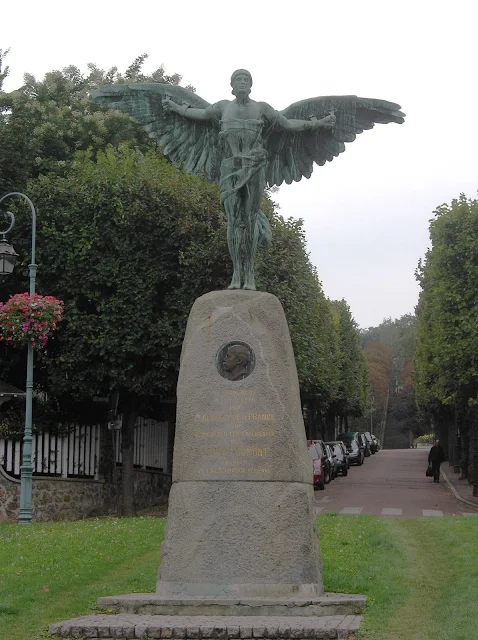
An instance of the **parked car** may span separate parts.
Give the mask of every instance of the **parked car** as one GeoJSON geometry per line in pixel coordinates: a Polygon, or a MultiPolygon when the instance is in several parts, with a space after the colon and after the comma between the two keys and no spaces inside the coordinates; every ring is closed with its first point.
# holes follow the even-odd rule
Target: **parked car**
{"type": "Polygon", "coordinates": [[[335,479],[338,475],[338,465],[336,457],[333,450],[331,446],[324,442],[324,447],[326,455],[329,461],[331,473],[330,474],[330,478],[331,480],[335,479]]]}
{"type": "Polygon", "coordinates": [[[322,459],[322,456],[314,442],[308,441],[307,445],[309,454],[312,460],[313,480],[313,485],[318,488],[322,490],[325,488],[324,467],[322,459]]]}
{"type": "Polygon", "coordinates": [[[380,449],[380,442],[376,437],[376,436],[372,434],[372,439],[374,442],[375,446],[375,450],[377,453],[380,449]]]}
{"type": "MultiPolygon", "coordinates": [[[[339,433],[335,439],[343,441],[346,446],[350,454],[351,452],[348,444],[352,441],[356,442],[358,447],[361,451],[360,457],[360,461],[358,464],[362,464],[365,457],[371,453],[366,454],[367,448],[365,443],[365,439],[361,433],[353,431],[339,433]]],[[[352,461],[352,455],[349,462],[357,464],[356,458],[355,454],[352,461]]]]}
{"type": "Polygon", "coordinates": [[[363,465],[364,459],[364,451],[359,445],[358,441],[355,439],[350,439],[345,441],[345,444],[347,448],[349,455],[350,464],[363,465]]]}
{"type": "Polygon", "coordinates": [[[324,469],[324,483],[327,484],[331,481],[332,477],[333,470],[332,466],[332,462],[329,458],[325,450],[325,444],[323,440],[310,440],[316,445],[321,457],[322,462],[324,469]]]}
{"type": "Polygon", "coordinates": [[[345,477],[348,473],[348,469],[350,465],[349,456],[346,447],[343,442],[339,441],[333,441],[331,442],[327,442],[326,444],[331,447],[334,454],[336,458],[336,464],[337,472],[342,474],[345,477]]]}
{"type": "Polygon", "coordinates": [[[364,435],[369,449],[371,454],[375,454],[376,452],[375,444],[372,438],[372,436],[370,432],[364,432],[363,436],[364,435]]]}
{"type": "Polygon", "coordinates": [[[364,452],[364,456],[367,457],[371,456],[371,451],[369,443],[365,435],[365,433],[359,433],[359,437],[361,438],[363,444],[364,452]]]}
{"type": "Polygon", "coordinates": [[[348,470],[350,467],[350,459],[348,450],[346,445],[343,441],[339,440],[337,440],[329,442],[329,444],[337,444],[341,445],[346,461],[348,470]]]}

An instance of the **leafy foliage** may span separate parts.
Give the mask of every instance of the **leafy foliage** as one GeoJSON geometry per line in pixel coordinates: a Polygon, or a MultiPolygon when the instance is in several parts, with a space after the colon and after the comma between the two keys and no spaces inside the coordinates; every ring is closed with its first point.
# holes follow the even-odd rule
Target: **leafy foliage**
{"type": "Polygon", "coordinates": [[[414,314],[406,314],[397,319],[385,318],[379,326],[369,328],[360,332],[361,343],[364,348],[369,365],[369,383],[374,399],[371,409],[374,414],[374,423],[387,424],[387,434],[392,434],[398,432],[407,433],[411,430],[415,435],[421,433],[422,426],[419,421],[417,415],[414,390],[411,373],[413,367],[412,362],[415,348],[417,319],[414,314]]]}
{"type": "Polygon", "coordinates": [[[30,183],[30,192],[40,211],[38,235],[39,286],[62,297],[65,303],[65,322],[52,346],[45,386],[57,394],[72,393],[77,397],[103,395],[114,388],[140,398],[174,393],[181,341],[189,308],[196,297],[217,286],[224,286],[227,270],[224,247],[225,239],[225,223],[220,209],[215,187],[191,178],[152,153],[142,154],[123,145],[117,152],[111,148],[98,153],[96,161],[87,154],[79,154],[67,176],[44,176],[30,183]]]}
{"type": "Polygon", "coordinates": [[[340,416],[359,416],[363,414],[368,402],[368,377],[366,360],[360,344],[358,329],[347,304],[345,300],[331,302],[339,342],[339,368],[340,374],[338,391],[334,405],[336,414],[340,416]]]}
{"type": "Polygon", "coordinates": [[[90,150],[94,153],[111,145],[127,144],[144,152],[155,145],[138,124],[126,115],[103,106],[93,104],[89,97],[92,90],[103,84],[131,82],[164,82],[177,85],[182,79],[179,74],[167,75],[162,66],[149,75],[142,74],[141,68],[148,55],[144,54],[137,58],[122,75],[115,66],[106,72],[93,64],[88,64],[88,74],[83,75],[76,66],[69,66],[60,71],[49,72],[41,82],[30,74],[25,74],[23,86],[17,91],[7,94],[0,94],[0,193],[23,190],[29,178],[52,172],[63,176],[73,160],[74,152],[90,150]]]}
{"type": "Polygon", "coordinates": [[[432,248],[427,254],[424,262],[419,263],[416,276],[422,288],[418,308],[418,329],[414,379],[419,407],[427,413],[439,412],[441,407],[448,405],[460,406],[465,412],[478,401],[478,326],[476,320],[478,305],[477,297],[478,285],[478,200],[469,199],[462,195],[449,205],[442,205],[435,211],[435,217],[430,224],[432,248]]]}
{"type": "Polygon", "coordinates": [[[371,392],[373,395],[375,405],[382,410],[385,407],[390,387],[393,358],[392,350],[381,343],[370,343],[365,346],[364,351],[365,356],[368,366],[368,376],[371,392]]]}
{"type": "Polygon", "coordinates": [[[312,265],[306,250],[306,243],[302,220],[289,219],[285,221],[279,214],[272,217],[273,243],[259,254],[257,271],[259,287],[277,296],[283,305],[287,317],[295,354],[301,392],[304,398],[313,398],[321,402],[323,411],[329,406],[338,390],[339,373],[338,360],[338,341],[329,304],[323,292],[316,270],[312,265]]]}
{"type": "Polygon", "coordinates": [[[4,60],[9,51],[8,49],[4,50],[0,49],[0,91],[2,91],[3,83],[6,78],[9,74],[9,67],[4,65],[4,60]]]}

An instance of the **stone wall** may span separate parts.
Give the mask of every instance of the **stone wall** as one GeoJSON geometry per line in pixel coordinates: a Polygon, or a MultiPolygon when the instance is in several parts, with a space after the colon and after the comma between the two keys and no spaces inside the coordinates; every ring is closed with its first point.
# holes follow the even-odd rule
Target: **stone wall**
{"type": "MultiPolygon", "coordinates": [[[[102,480],[75,478],[33,477],[32,518],[35,522],[65,519],[70,520],[115,513],[115,488],[113,483],[102,480]]],[[[135,503],[139,510],[167,502],[171,480],[169,474],[148,470],[135,470],[135,503]]],[[[0,522],[18,520],[20,497],[20,481],[7,475],[0,465],[0,522]]],[[[118,489],[121,493],[121,474],[119,469],[118,489]]]]}

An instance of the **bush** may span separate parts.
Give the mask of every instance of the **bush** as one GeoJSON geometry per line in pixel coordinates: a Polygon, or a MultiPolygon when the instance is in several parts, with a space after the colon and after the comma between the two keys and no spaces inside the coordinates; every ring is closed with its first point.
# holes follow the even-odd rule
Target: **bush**
{"type": "Polygon", "coordinates": [[[417,438],[417,443],[429,444],[433,444],[435,437],[434,439],[434,434],[430,433],[431,434],[426,434],[422,435],[417,438]]]}

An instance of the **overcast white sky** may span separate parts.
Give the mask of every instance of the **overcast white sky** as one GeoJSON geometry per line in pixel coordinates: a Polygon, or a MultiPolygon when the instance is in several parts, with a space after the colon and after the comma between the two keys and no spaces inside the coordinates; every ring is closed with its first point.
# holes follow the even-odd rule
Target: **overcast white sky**
{"type": "Polygon", "coordinates": [[[74,2],[50,0],[21,0],[1,6],[0,49],[11,48],[7,61],[12,72],[4,88],[11,91],[22,84],[23,73],[29,72],[41,79],[45,72],[74,64],[86,71],[88,61],[105,68],[117,66],[124,71],[136,56],[146,51],[150,56],[145,69],[149,71],[164,63],[167,73],[180,72],[184,84],[193,84],[202,97],[211,103],[230,96],[229,78],[232,71],[241,66],[251,70],[254,82],[251,97],[281,109],[298,100],[316,96],[350,94],[399,102],[407,116],[405,125],[380,125],[358,137],[339,158],[322,168],[316,167],[310,180],[283,186],[276,196],[284,216],[303,217],[312,261],[317,266],[325,293],[333,299],[346,299],[358,324],[363,327],[378,325],[384,317],[398,317],[413,310],[419,294],[413,271],[429,245],[428,223],[436,206],[463,193],[475,198],[478,188],[478,4],[472,0],[383,2],[374,0],[294,3],[243,0],[237,3],[213,0],[123,3],[104,0],[74,2]]]}

